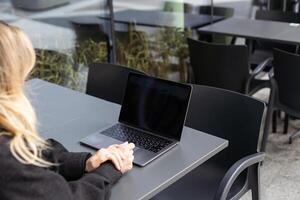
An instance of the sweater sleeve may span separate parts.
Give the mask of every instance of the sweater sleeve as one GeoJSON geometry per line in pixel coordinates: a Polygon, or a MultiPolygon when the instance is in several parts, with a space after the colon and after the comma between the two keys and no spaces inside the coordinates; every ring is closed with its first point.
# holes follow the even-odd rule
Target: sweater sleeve
{"type": "Polygon", "coordinates": [[[89,153],[81,153],[68,152],[68,151],[63,145],[56,141],[52,139],[48,139],[47,141],[51,147],[52,148],[48,150],[43,152],[43,154],[47,160],[49,160],[53,162],[58,163],[58,166],[56,167],[55,168],[59,174],[61,174],[66,180],[70,181],[75,180],[81,177],[82,177],[85,172],[85,170],[86,160],[92,155],[89,153]]]}
{"type": "Polygon", "coordinates": [[[91,173],[85,173],[82,177],[75,181],[66,181],[66,179],[59,174],[50,170],[30,165],[24,165],[20,163],[13,158],[8,158],[0,167],[2,174],[0,171],[0,189],[1,199],[28,200],[55,200],[59,199],[68,200],[108,200],[110,196],[111,187],[121,177],[121,173],[115,169],[111,163],[106,163],[91,173]]]}

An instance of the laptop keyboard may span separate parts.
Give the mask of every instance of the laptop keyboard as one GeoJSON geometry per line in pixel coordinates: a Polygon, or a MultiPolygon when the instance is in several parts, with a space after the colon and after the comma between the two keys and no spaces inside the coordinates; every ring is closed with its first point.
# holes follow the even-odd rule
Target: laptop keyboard
{"type": "Polygon", "coordinates": [[[155,153],[158,152],[165,147],[172,143],[172,141],[171,141],[142,132],[126,126],[119,124],[117,124],[101,132],[101,134],[103,134],[124,142],[126,141],[134,143],[137,147],[143,148],[147,150],[155,153]]]}

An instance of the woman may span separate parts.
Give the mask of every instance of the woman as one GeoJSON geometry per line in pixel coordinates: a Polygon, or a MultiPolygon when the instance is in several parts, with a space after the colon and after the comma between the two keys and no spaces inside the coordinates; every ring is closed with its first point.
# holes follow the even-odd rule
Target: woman
{"type": "Polygon", "coordinates": [[[9,199],[14,200],[36,200],[40,199],[47,200],[67,200],[72,199],[81,200],[100,200],[109,199],[111,186],[125,173],[132,168],[133,154],[134,145],[126,143],[119,145],[114,145],[100,150],[93,155],[86,153],[70,153],[60,144],[53,140],[44,141],[38,134],[36,128],[36,121],[33,109],[24,94],[23,89],[26,78],[32,69],[35,63],[35,54],[31,43],[24,33],[16,27],[0,22],[0,129],[0,199],[5,200],[9,199]]]}

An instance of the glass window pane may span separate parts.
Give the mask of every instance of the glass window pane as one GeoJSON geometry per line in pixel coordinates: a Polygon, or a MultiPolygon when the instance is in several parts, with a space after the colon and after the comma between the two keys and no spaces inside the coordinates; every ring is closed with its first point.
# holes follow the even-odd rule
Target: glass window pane
{"type": "MultiPolygon", "coordinates": [[[[186,41],[186,37],[197,37],[196,29],[203,25],[203,20],[197,12],[199,5],[210,5],[210,0],[200,1],[166,0],[143,1],[139,0],[115,0],[114,4],[116,47],[117,63],[143,71],[151,75],[172,80],[185,82],[187,78],[188,49],[186,41]]],[[[206,24],[210,22],[210,18],[205,18],[206,24]]]]}
{"type": "Polygon", "coordinates": [[[36,51],[37,59],[36,66],[31,74],[31,78],[39,78],[67,87],[81,91],[85,91],[88,68],[88,64],[95,62],[107,62],[108,58],[108,40],[109,20],[100,20],[99,15],[107,12],[106,1],[98,0],[38,0],[34,1],[12,0],[10,1],[0,0],[0,19],[5,21],[12,25],[18,26],[28,35],[32,42],[36,51]]]}

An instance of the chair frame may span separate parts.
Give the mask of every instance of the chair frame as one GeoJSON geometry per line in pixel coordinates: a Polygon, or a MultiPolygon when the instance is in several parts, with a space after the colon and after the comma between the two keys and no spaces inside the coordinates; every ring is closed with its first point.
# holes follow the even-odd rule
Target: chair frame
{"type": "MultiPolygon", "coordinates": [[[[250,95],[250,96],[254,94],[259,90],[263,88],[269,88],[270,86],[269,82],[267,81],[256,79],[256,76],[265,71],[265,70],[272,61],[272,58],[268,58],[261,63],[253,70],[250,73],[250,66],[248,63],[248,67],[249,73],[247,79],[245,80],[246,82],[244,88],[245,88],[243,92],[242,93],[250,95]]],[[[195,83],[195,79],[192,65],[189,62],[188,67],[188,82],[191,83],[195,83]]],[[[203,43],[209,45],[231,46],[235,46],[236,45],[217,44],[213,43],[209,43],[201,41],[198,41],[191,38],[188,38],[188,40],[199,42],[199,43],[203,43]]],[[[249,61],[250,60],[246,61],[249,62],[249,61]]]]}
{"type": "MultiPolygon", "coordinates": [[[[260,168],[261,164],[265,157],[265,152],[260,152],[261,148],[262,131],[258,131],[260,132],[255,133],[257,137],[254,142],[253,137],[251,144],[253,149],[249,150],[249,153],[243,152],[247,155],[241,155],[237,160],[232,162],[230,160],[226,168],[226,172],[223,177],[219,182],[213,197],[213,200],[225,200],[229,199],[234,200],[240,199],[247,191],[251,190],[253,200],[260,200],[260,168]],[[233,187],[236,180],[241,177],[241,175],[246,171],[245,177],[245,181],[240,185],[239,190],[235,191],[237,193],[231,194],[229,193],[233,187]]],[[[211,98],[215,98],[223,92],[228,92],[228,96],[232,96],[232,99],[237,99],[238,96],[241,96],[244,103],[246,101],[245,97],[250,99],[251,97],[235,92],[209,86],[194,85],[194,90],[192,91],[197,91],[195,87],[199,87],[200,91],[203,89],[203,91],[207,90],[212,89],[212,94],[216,94],[216,96],[211,96],[211,98]],[[230,95],[233,93],[235,95],[230,95]]],[[[186,125],[192,127],[198,120],[194,121],[197,114],[194,109],[188,111],[189,113],[187,119],[186,125]]],[[[266,115],[266,106],[262,101],[263,107],[258,108],[262,111],[260,125],[254,131],[262,130],[263,126],[262,122],[266,115]]],[[[213,135],[220,137],[223,136],[214,133],[215,131],[219,131],[219,129],[211,129],[213,135]]],[[[196,97],[202,93],[196,93],[193,102],[200,100],[196,97]]],[[[223,161],[218,159],[211,162],[217,164],[223,161]]],[[[207,131],[211,125],[206,126],[208,127],[203,126],[203,131],[207,131]]],[[[168,193],[166,193],[164,197],[168,198],[168,193]]],[[[158,199],[154,197],[154,200],[160,199],[158,195],[158,199]]],[[[254,104],[255,107],[258,107],[258,104],[254,104]]],[[[198,128],[194,127],[195,128],[201,130],[199,126],[198,128]]],[[[184,180],[189,182],[189,179],[184,180]]],[[[202,111],[208,111],[207,109],[202,111]]],[[[202,105],[205,107],[205,104],[202,105]]],[[[187,183],[183,182],[182,184],[187,183]]],[[[193,99],[193,93],[192,96],[193,99]]]]}
{"type": "MultiPolygon", "coordinates": [[[[269,131],[272,118],[273,120],[273,132],[275,128],[276,129],[277,110],[283,111],[286,113],[284,127],[284,132],[287,131],[288,125],[288,116],[291,115],[295,117],[300,118],[300,111],[296,111],[280,103],[278,93],[278,85],[276,80],[274,77],[274,68],[273,68],[268,72],[270,83],[271,91],[269,99],[268,107],[265,125],[263,138],[262,143],[262,151],[265,151],[269,134],[269,131]]],[[[293,133],[289,138],[289,144],[291,144],[296,138],[300,138],[300,131],[293,133]]]]}
{"type": "Polygon", "coordinates": [[[237,195],[232,198],[231,199],[231,200],[235,200],[239,199],[249,190],[251,190],[252,194],[252,200],[256,200],[260,199],[260,189],[259,191],[260,185],[259,177],[260,175],[260,163],[264,160],[265,156],[265,153],[261,152],[254,154],[245,157],[241,159],[234,164],[232,166],[227,172],[221,182],[214,198],[214,200],[227,200],[229,192],[233,184],[237,178],[243,171],[247,169],[248,173],[247,174],[247,179],[246,183],[244,187],[237,195]]]}
{"type": "MultiPolygon", "coordinates": [[[[124,93],[124,90],[126,85],[127,77],[122,77],[125,76],[129,73],[137,73],[146,75],[148,75],[144,73],[135,69],[120,65],[116,64],[104,63],[93,63],[89,65],[89,70],[87,83],[86,88],[86,94],[107,100],[115,103],[120,104],[122,103],[123,95],[121,91],[122,88],[124,93]],[[103,70],[104,74],[102,73],[100,76],[101,79],[101,76],[107,81],[115,81],[114,86],[116,88],[115,90],[109,89],[109,88],[105,86],[100,88],[94,85],[97,84],[102,84],[101,80],[99,82],[95,74],[97,74],[103,70]],[[108,77],[113,77],[111,78],[108,77]]],[[[114,84],[112,83],[106,83],[109,84],[114,84]]]]}

